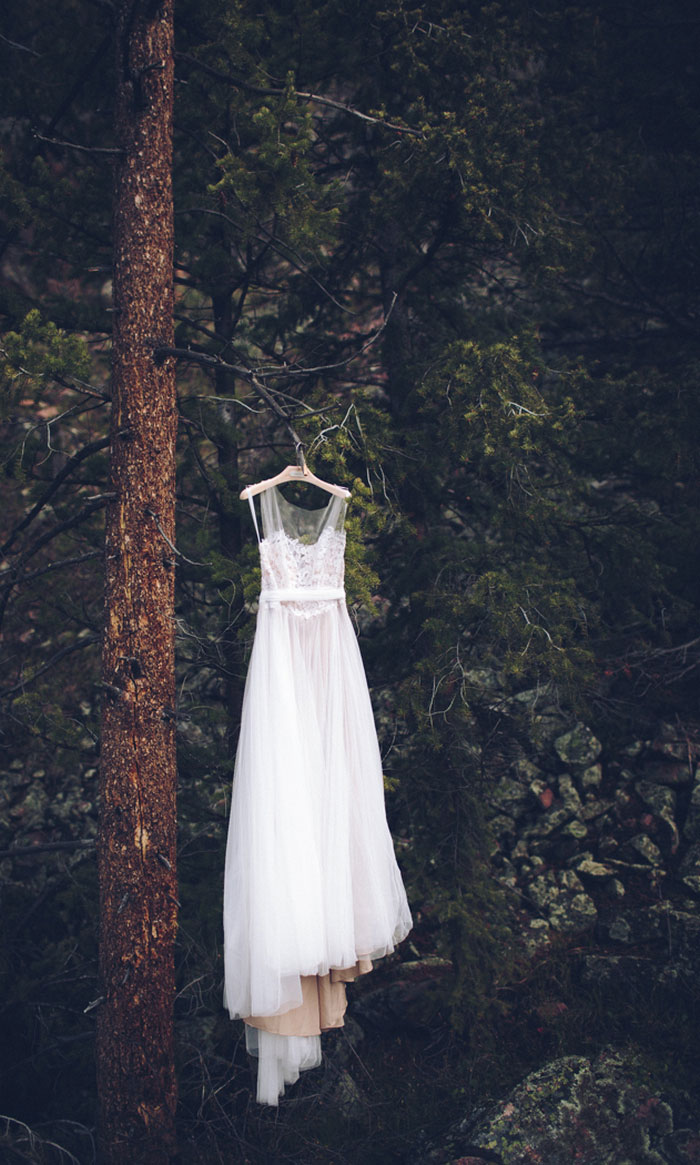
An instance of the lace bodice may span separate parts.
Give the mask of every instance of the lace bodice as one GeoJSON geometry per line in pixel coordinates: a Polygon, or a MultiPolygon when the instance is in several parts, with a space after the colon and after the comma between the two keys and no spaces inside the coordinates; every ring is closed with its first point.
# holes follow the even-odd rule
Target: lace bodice
{"type": "Polygon", "coordinates": [[[343,526],[346,504],[344,499],[333,496],[326,506],[316,510],[308,510],[290,503],[273,487],[261,495],[261,508],[263,523],[263,537],[260,543],[262,594],[268,594],[271,606],[279,605],[275,593],[294,591],[294,597],[287,596],[284,601],[285,609],[296,615],[307,618],[327,610],[343,596],[345,533],[343,526]],[[318,591],[337,591],[335,597],[319,596],[318,591]],[[302,593],[307,589],[311,594],[305,599],[302,593]]]}
{"type": "Polygon", "coordinates": [[[327,528],[314,543],[306,544],[280,530],[264,538],[260,545],[262,588],[269,589],[341,588],[344,581],[344,562],[345,532],[327,528]]]}

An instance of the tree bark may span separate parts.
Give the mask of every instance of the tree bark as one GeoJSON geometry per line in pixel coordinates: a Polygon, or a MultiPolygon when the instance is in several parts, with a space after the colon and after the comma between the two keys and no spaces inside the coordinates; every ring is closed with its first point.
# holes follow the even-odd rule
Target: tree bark
{"type": "Polygon", "coordinates": [[[174,946],[177,925],[174,678],[174,584],[176,396],[173,360],[154,361],[153,348],[173,345],[173,224],[172,197],[173,0],[118,0],[116,107],[116,129],[121,155],[117,164],[114,203],[114,323],[111,438],[111,489],[116,494],[107,511],[100,831],[98,849],[100,888],[100,970],[104,1000],[97,1013],[97,1068],[100,1165],[153,1165],[170,1160],[175,1152],[176,1083],[173,1042],[174,946]]]}

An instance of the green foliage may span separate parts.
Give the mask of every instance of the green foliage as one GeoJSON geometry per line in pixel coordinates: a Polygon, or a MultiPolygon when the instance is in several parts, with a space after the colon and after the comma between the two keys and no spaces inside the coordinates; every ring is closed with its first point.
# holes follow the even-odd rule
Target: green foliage
{"type": "Polygon", "coordinates": [[[52,321],[43,322],[39,311],[35,308],[25,317],[20,332],[8,331],[2,337],[0,380],[4,385],[5,408],[15,404],[20,395],[32,391],[45,391],[47,380],[62,380],[69,378],[85,379],[89,376],[90,359],[85,340],[81,337],[58,328],[52,321]]]}
{"type": "Polygon", "coordinates": [[[219,205],[232,201],[242,244],[261,229],[266,232],[273,229],[275,239],[306,252],[317,253],[333,242],[339,209],[334,203],[340,190],[336,182],[321,185],[311,163],[314,143],[311,114],[299,103],[290,74],[283,92],[274,104],[261,104],[251,116],[244,103],[237,119],[237,152],[230,151],[217,161],[223,177],[208,191],[213,195],[222,195],[219,205]]]}

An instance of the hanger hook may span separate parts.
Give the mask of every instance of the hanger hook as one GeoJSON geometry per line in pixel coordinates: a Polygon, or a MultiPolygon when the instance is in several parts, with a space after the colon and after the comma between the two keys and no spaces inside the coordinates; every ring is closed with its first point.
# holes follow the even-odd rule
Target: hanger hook
{"type": "Polygon", "coordinates": [[[300,441],[295,442],[295,448],[297,463],[305,475],[309,472],[305,461],[304,452],[304,444],[300,441]]]}

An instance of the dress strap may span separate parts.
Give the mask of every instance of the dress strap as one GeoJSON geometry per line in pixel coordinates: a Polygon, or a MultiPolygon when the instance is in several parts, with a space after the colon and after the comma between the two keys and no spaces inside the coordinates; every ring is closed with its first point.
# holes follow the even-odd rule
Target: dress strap
{"type": "Polygon", "coordinates": [[[253,498],[251,495],[248,495],[248,500],[255,528],[258,544],[261,541],[259,529],[253,498]]]}

